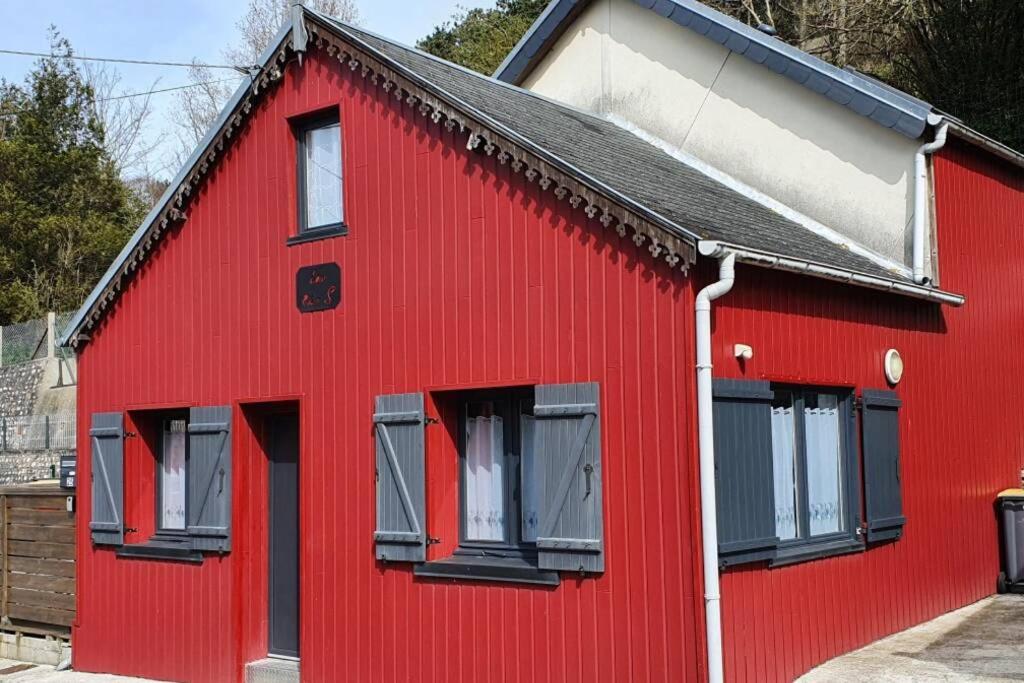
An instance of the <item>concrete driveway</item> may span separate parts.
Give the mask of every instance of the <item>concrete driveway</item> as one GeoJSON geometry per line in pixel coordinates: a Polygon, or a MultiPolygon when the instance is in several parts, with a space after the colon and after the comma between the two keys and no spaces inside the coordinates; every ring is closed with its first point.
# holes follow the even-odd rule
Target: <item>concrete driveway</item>
{"type": "Polygon", "coordinates": [[[910,682],[953,681],[987,682],[1024,681],[1024,595],[992,597],[876,642],[864,648],[832,660],[813,670],[798,680],[802,683],[821,683],[837,681],[863,681],[910,682]]]}

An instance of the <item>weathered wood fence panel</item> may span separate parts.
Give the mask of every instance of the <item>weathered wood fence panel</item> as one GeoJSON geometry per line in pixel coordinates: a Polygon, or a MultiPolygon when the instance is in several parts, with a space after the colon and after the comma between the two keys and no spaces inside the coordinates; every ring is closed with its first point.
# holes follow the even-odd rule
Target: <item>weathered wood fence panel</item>
{"type": "Polygon", "coordinates": [[[75,614],[75,551],[74,514],[67,511],[67,492],[55,487],[24,486],[20,487],[0,487],[0,570],[2,574],[2,591],[0,595],[0,629],[47,633],[63,635],[68,633],[75,614]]]}

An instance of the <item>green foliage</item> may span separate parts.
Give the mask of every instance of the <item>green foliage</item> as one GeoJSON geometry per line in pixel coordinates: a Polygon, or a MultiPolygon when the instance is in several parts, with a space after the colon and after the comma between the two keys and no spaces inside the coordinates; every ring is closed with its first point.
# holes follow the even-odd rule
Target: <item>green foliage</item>
{"type": "Polygon", "coordinates": [[[493,9],[462,9],[448,22],[438,27],[428,36],[417,43],[418,48],[486,75],[492,74],[547,5],[547,0],[498,0],[493,9]]]}
{"type": "Polygon", "coordinates": [[[938,108],[962,119],[969,125],[1015,149],[1024,150],[1024,3],[1016,0],[925,0],[925,16],[907,26],[907,44],[896,63],[894,76],[899,86],[919,96],[938,108]]]}
{"type": "Polygon", "coordinates": [[[0,325],[41,316],[48,310],[67,310],[77,308],[127,240],[145,210],[138,198],[126,188],[104,148],[104,128],[96,116],[92,93],[72,59],[70,44],[51,29],[52,57],[40,60],[21,85],[0,81],[0,325]]]}

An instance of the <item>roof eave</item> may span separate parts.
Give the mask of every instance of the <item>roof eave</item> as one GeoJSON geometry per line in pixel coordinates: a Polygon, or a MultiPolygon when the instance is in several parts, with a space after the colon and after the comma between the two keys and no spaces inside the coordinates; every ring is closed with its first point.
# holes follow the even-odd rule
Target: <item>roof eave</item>
{"type": "Polygon", "coordinates": [[[949,123],[950,130],[955,136],[972,144],[1018,167],[1024,168],[1024,154],[1015,150],[1000,142],[983,134],[960,121],[950,117],[945,117],[944,120],[949,123]]]}
{"type": "Polygon", "coordinates": [[[882,291],[890,292],[928,301],[959,307],[966,303],[963,295],[905,281],[880,277],[834,266],[796,258],[714,240],[702,240],[698,245],[698,251],[703,257],[716,258],[733,253],[740,262],[765,268],[807,275],[882,291]]]}

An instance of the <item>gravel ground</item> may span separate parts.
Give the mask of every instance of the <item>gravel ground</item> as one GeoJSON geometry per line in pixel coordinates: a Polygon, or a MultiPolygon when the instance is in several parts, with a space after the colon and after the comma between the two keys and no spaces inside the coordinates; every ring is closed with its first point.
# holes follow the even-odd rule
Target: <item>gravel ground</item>
{"type": "Polygon", "coordinates": [[[834,659],[813,670],[798,680],[802,683],[821,683],[837,681],[881,681],[897,683],[950,681],[983,682],[1024,681],[1024,595],[1003,595],[989,598],[876,642],[864,648],[834,659]]]}

